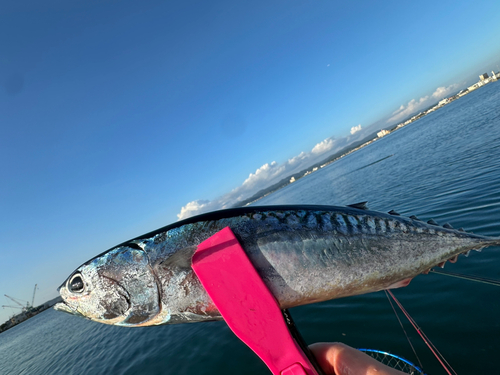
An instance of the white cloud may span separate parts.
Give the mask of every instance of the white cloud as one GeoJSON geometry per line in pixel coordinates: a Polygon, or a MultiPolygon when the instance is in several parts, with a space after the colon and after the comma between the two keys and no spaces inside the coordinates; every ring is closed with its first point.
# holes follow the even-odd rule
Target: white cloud
{"type": "Polygon", "coordinates": [[[250,197],[262,189],[276,182],[281,178],[285,178],[284,174],[287,168],[295,163],[298,157],[293,158],[295,159],[290,159],[286,164],[280,165],[274,161],[271,163],[267,163],[258,168],[254,173],[250,173],[248,178],[240,186],[225,194],[211,201],[203,200],[192,201],[185,205],[177,216],[179,220],[185,219],[189,217],[203,213],[220,209],[230,208],[237,203],[250,197]]]}
{"type": "Polygon", "coordinates": [[[458,84],[454,84],[447,87],[438,87],[432,95],[433,98],[436,99],[441,99],[451,94],[452,91],[456,90],[459,86],[458,84]]]}
{"type": "Polygon", "coordinates": [[[184,206],[181,209],[180,213],[177,215],[179,219],[187,218],[188,217],[205,212],[209,211],[210,209],[210,204],[211,202],[207,200],[199,200],[195,201],[192,201],[188,203],[184,206]]]}
{"type": "Polygon", "coordinates": [[[397,110],[393,112],[393,116],[386,121],[389,122],[398,121],[402,120],[432,104],[432,100],[431,102],[430,99],[435,100],[441,99],[451,94],[452,91],[456,90],[460,86],[457,84],[453,84],[447,87],[438,87],[431,96],[428,95],[420,98],[419,100],[413,99],[406,105],[401,105],[397,110]]]}
{"type": "Polygon", "coordinates": [[[242,184],[226,194],[211,201],[201,200],[191,201],[181,208],[178,218],[180,220],[202,213],[220,209],[229,208],[242,201],[251,197],[259,191],[276,183],[290,175],[305,169],[315,163],[321,161],[329,155],[345,145],[345,139],[337,140],[333,138],[328,138],[314,146],[310,152],[303,152],[281,164],[274,161],[271,163],[267,163],[258,168],[254,173],[250,173],[248,177],[242,184]]]}
{"type": "Polygon", "coordinates": [[[361,128],[362,128],[360,124],[357,126],[352,127],[350,131],[351,135],[352,135],[361,130],[361,128]]]}
{"type": "Polygon", "coordinates": [[[301,152],[300,154],[288,160],[287,163],[291,165],[295,165],[298,163],[299,163],[306,158],[308,154],[304,152],[301,152]]]}
{"type": "Polygon", "coordinates": [[[398,121],[403,119],[416,112],[420,109],[422,109],[428,104],[426,104],[430,96],[426,96],[417,100],[413,99],[408,103],[406,107],[403,105],[397,110],[393,114],[393,116],[386,122],[398,121]]]}
{"type": "Polygon", "coordinates": [[[279,175],[284,171],[286,165],[279,165],[274,160],[271,164],[267,163],[257,169],[255,173],[250,173],[249,177],[244,181],[242,186],[244,186],[248,189],[260,184],[261,181],[266,180],[270,180],[279,175]]]}
{"type": "Polygon", "coordinates": [[[335,142],[334,139],[330,138],[328,138],[319,143],[314,146],[311,152],[314,154],[320,154],[330,150],[333,146],[335,142]]]}

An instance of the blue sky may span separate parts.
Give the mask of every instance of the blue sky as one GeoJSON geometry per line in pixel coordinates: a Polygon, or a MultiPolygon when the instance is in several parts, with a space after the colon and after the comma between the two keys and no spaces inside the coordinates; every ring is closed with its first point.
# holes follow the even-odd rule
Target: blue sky
{"type": "MultiPolygon", "coordinates": [[[[387,120],[410,107],[418,109],[417,103],[428,103],[477,80],[480,73],[500,70],[500,3],[496,1],[387,1],[383,2],[295,1],[212,2],[118,1],[19,1],[2,4],[0,11],[0,237],[0,293],[29,300],[35,283],[39,284],[37,303],[56,296],[56,288],[80,263],[121,242],[177,220],[179,214],[197,212],[198,208],[214,209],[235,203],[294,169],[330,154],[342,145],[387,124],[387,120]],[[351,135],[351,128],[361,126],[361,130],[351,135]]],[[[0,309],[0,323],[13,312],[0,309]]],[[[4,296],[1,304],[12,304],[4,296]]]]}

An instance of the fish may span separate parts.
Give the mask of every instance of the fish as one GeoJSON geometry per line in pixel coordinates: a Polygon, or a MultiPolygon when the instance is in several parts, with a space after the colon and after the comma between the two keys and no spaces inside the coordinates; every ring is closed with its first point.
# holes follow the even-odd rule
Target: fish
{"type": "Polygon", "coordinates": [[[58,289],[63,301],[55,305],[55,309],[102,323],[128,327],[135,327],[222,320],[220,313],[199,281],[191,266],[191,260],[197,245],[227,226],[231,229],[260,276],[282,309],[339,298],[406,286],[414,277],[448,261],[456,262],[458,255],[500,244],[500,238],[483,236],[455,229],[448,223],[440,227],[433,219],[425,223],[415,216],[405,217],[393,210],[383,213],[369,210],[364,202],[343,207],[333,206],[256,206],[227,209],[203,214],[177,222],[120,244],[94,257],[76,269],[58,289]]]}

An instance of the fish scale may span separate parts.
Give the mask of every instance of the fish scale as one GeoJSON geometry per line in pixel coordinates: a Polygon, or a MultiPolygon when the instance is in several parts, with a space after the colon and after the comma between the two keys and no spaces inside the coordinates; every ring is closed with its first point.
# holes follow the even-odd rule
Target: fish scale
{"type": "Polygon", "coordinates": [[[75,270],[59,289],[64,302],[56,305],[56,309],[85,317],[102,323],[126,326],[146,326],[222,319],[218,311],[191,268],[191,260],[197,245],[226,227],[230,227],[259,274],[282,308],[287,308],[342,297],[362,294],[407,285],[413,277],[468,251],[500,244],[500,240],[455,230],[449,225],[441,227],[434,222],[426,223],[414,217],[406,218],[393,211],[383,213],[367,210],[365,202],[346,207],[326,206],[277,206],[247,207],[218,211],[197,216],[167,226],[125,242],[93,258],[75,270]]]}

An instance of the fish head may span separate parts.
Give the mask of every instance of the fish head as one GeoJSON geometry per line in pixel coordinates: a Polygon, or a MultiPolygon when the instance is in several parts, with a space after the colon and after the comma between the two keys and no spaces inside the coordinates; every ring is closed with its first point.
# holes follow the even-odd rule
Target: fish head
{"type": "Polygon", "coordinates": [[[55,309],[84,317],[91,320],[108,324],[128,326],[140,326],[147,325],[160,313],[161,309],[157,279],[149,262],[147,255],[138,245],[132,246],[120,246],[96,257],[81,266],[58,288],[64,302],[56,304],[55,309]]]}

